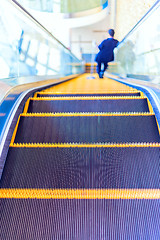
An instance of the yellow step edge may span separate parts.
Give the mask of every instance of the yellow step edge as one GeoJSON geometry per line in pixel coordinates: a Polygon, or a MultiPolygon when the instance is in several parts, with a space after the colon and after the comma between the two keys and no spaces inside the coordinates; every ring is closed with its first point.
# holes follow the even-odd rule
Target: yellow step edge
{"type": "Polygon", "coordinates": [[[27,113],[28,111],[30,100],[32,98],[27,99],[27,100],[24,107],[23,113],[27,113]]]}
{"type": "Polygon", "coordinates": [[[13,144],[15,139],[18,128],[19,123],[21,115],[21,113],[18,118],[18,120],[15,127],[11,140],[11,143],[9,144],[13,144]]]}
{"type": "Polygon", "coordinates": [[[66,93],[62,92],[49,92],[49,89],[48,92],[42,92],[44,91],[40,92],[37,92],[33,95],[36,96],[39,94],[46,95],[52,94],[57,95],[69,95],[67,94],[71,95],[78,94],[80,95],[81,94],[83,95],[88,94],[92,95],[91,94],[95,95],[93,94],[116,94],[114,95],[121,93],[130,93],[128,94],[133,93],[140,93],[142,96],[142,92],[140,91],[134,90],[136,91],[120,91],[112,92],[98,93],[87,93],[77,92],[79,93],[75,92],[77,93],[70,92],[66,93]]]}
{"type": "Polygon", "coordinates": [[[160,199],[160,189],[0,189],[0,198],[15,199],[160,199]]]}
{"type": "Polygon", "coordinates": [[[38,97],[36,96],[41,92],[35,92],[34,95],[34,97],[38,97]]]}
{"type": "MultiPolygon", "coordinates": [[[[106,77],[102,80],[100,81],[98,78],[98,74],[94,74],[95,78],[96,79],[88,80],[87,78],[89,75],[89,73],[82,76],[81,75],[74,79],[58,85],[50,87],[50,89],[47,89],[47,93],[48,91],[53,92],[64,92],[66,93],[70,92],[75,93],[81,92],[86,93],[93,93],[98,92],[96,93],[107,92],[114,92],[122,90],[123,91],[131,91],[134,89],[126,85],[112,79],[110,79],[106,77]]],[[[43,92],[46,92],[46,90],[43,90],[43,92]]]]}
{"type": "MultiPolygon", "coordinates": [[[[151,104],[148,98],[147,97],[147,102],[149,110],[150,113],[153,114],[154,114],[154,112],[151,104]]],[[[156,117],[155,116],[157,126],[158,128],[159,136],[160,134],[160,127],[156,117]]]]}
{"type": "Polygon", "coordinates": [[[80,97],[74,96],[76,97],[46,97],[30,98],[30,100],[41,101],[43,100],[48,101],[55,100],[53,101],[58,100],[118,100],[125,99],[123,100],[127,99],[125,100],[132,99],[146,99],[146,97],[136,96],[113,96],[109,97],[103,96],[86,96],[80,97]]]}
{"type": "Polygon", "coordinates": [[[157,127],[158,127],[159,137],[160,135],[160,127],[156,117],[155,116],[157,127]]]}
{"type": "Polygon", "coordinates": [[[24,113],[20,114],[20,116],[25,117],[62,117],[60,116],[71,117],[86,116],[90,117],[95,116],[151,116],[155,115],[153,113],[149,113],[148,111],[148,113],[144,112],[146,113],[132,112],[128,113],[124,112],[120,113],[115,112],[111,113],[95,112],[96,113],[90,112],[78,112],[74,113],[70,112],[52,113],[53,112],[49,113],[24,113]]]}
{"type": "Polygon", "coordinates": [[[149,110],[150,113],[154,113],[152,106],[148,98],[147,97],[147,101],[149,110]]]}
{"type": "Polygon", "coordinates": [[[160,147],[160,143],[155,142],[155,143],[144,142],[132,143],[76,143],[72,142],[74,143],[12,143],[11,142],[10,147],[15,147],[19,148],[20,147],[25,148],[23,147],[30,148],[126,148],[131,147],[135,148],[135,147],[139,148],[144,147],[160,147]]]}

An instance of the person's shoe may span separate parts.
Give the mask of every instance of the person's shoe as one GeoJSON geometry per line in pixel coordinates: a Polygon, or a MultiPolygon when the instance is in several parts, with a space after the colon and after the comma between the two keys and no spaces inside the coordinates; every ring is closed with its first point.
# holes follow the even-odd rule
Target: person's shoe
{"type": "Polygon", "coordinates": [[[99,73],[99,78],[103,78],[104,73],[102,72],[99,73]]]}

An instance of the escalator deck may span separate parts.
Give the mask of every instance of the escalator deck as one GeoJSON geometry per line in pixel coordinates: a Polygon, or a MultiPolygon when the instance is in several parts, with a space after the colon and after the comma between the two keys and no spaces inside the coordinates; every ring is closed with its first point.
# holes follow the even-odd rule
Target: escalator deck
{"type": "Polygon", "coordinates": [[[68,240],[73,239],[78,240],[129,239],[160,239],[160,146],[159,127],[151,105],[149,101],[142,92],[110,79],[87,79],[87,73],[77,78],[57,85],[36,93],[33,97],[28,99],[24,108],[24,112],[20,115],[12,137],[0,184],[0,239],[49,239],[68,240]]]}

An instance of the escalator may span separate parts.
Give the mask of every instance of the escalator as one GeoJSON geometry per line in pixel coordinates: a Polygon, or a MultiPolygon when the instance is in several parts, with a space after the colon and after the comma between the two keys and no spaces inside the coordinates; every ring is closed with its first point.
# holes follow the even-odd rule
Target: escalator
{"type": "Polygon", "coordinates": [[[160,146],[159,127],[150,102],[142,92],[111,79],[87,79],[88,75],[84,74],[76,78],[35,93],[33,97],[29,98],[24,107],[24,111],[19,117],[12,138],[1,180],[0,203],[1,216],[0,221],[1,230],[0,239],[106,239],[160,239],[160,195],[159,186],[160,182],[159,175],[160,146]]]}

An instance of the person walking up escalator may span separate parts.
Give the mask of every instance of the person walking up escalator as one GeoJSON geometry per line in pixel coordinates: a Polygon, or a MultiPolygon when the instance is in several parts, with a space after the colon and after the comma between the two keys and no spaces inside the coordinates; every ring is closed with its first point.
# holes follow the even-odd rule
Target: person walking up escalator
{"type": "Polygon", "coordinates": [[[114,37],[115,31],[113,29],[109,29],[108,31],[109,37],[101,42],[101,44],[97,47],[99,48],[99,52],[96,56],[95,60],[97,63],[97,72],[99,76],[99,78],[103,78],[104,73],[108,66],[108,62],[110,62],[114,60],[114,51],[113,53],[114,48],[118,46],[119,42],[118,40],[114,39],[114,37]]]}

